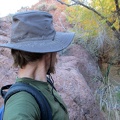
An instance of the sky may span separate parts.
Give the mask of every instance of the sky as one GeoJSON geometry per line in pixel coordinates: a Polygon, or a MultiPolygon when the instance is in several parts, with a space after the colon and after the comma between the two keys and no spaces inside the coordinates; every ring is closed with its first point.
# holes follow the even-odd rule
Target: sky
{"type": "Polygon", "coordinates": [[[0,17],[3,17],[11,13],[12,14],[16,13],[17,11],[18,10],[22,7],[30,6],[29,7],[32,5],[33,5],[39,1],[40,0],[0,0],[0,17]]]}

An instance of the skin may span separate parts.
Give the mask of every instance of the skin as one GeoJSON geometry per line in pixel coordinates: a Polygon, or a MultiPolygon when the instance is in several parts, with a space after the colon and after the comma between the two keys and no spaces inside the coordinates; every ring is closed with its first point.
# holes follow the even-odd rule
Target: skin
{"type": "MultiPolygon", "coordinates": [[[[19,68],[18,73],[18,77],[21,78],[25,77],[34,79],[35,80],[46,82],[47,81],[46,76],[47,72],[49,68],[54,67],[57,60],[56,57],[56,53],[49,53],[45,55],[44,55],[42,59],[40,60],[36,60],[38,61],[28,63],[27,65],[22,68],[19,68]]],[[[53,73],[53,71],[50,72],[53,73]]]]}

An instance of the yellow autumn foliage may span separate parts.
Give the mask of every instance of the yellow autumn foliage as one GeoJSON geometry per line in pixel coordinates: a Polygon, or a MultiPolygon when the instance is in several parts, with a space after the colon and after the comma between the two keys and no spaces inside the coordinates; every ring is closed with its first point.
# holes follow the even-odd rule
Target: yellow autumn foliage
{"type": "MultiPolygon", "coordinates": [[[[86,4],[100,13],[100,14],[106,18],[107,19],[100,19],[102,18],[93,12],[94,11],[89,10],[86,8],[79,5],[68,7],[67,6],[66,12],[68,16],[67,17],[68,22],[71,24],[76,25],[74,26],[78,28],[76,29],[80,29],[81,28],[85,30],[86,31],[90,32],[89,36],[90,35],[94,35],[93,36],[97,35],[98,32],[102,24],[104,27],[106,24],[106,20],[110,21],[112,23],[114,22],[113,26],[114,26],[117,30],[119,26],[118,23],[119,25],[119,20],[117,18],[117,14],[115,12],[116,7],[115,6],[114,0],[90,0],[92,1],[86,4]]],[[[68,4],[69,2],[70,4],[70,0],[66,0],[68,4]]]]}

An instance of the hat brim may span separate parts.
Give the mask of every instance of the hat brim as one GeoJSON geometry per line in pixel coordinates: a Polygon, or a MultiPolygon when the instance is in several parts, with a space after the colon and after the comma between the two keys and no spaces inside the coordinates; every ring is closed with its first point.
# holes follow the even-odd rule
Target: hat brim
{"type": "Polygon", "coordinates": [[[60,32],[56,32],[56,34],[54,40],[39,40],[39,38],[35,38],[30,40],[26,38],[26,40],[21,42],[13,43],[0,44],[0,47],[5,47],[7,48],[19,50],[28,52],[41,53],[56,52],[60,51],[64,49],[70,45],[73,39],[75,34],[70,32],[71,33],[67,32],[69,33],[60,32]]]}

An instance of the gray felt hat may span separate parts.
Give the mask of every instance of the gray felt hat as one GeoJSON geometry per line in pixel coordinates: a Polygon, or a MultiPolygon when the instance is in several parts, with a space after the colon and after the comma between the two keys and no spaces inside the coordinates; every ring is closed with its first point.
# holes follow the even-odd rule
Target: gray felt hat
{"type": "Polygon", "coordinates": [[[23,12],[15,14],[13,17],[12,27],[11,31],[11,39],[10,43],[2,44],[0,44],[0,47],[4,47],[12,49],[20,50],[30,52],[41,53],[54,52],[61,51],[61,50],[66,48],[72,42],[74,35],[74,33],[68,32],[56,32],[53,26],[53,22],[52,15],[46,12],[40,11],[26,11],[28,12],[23,12]]]}

